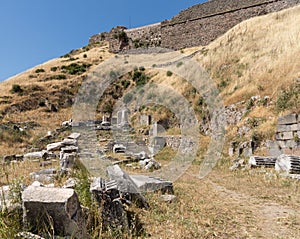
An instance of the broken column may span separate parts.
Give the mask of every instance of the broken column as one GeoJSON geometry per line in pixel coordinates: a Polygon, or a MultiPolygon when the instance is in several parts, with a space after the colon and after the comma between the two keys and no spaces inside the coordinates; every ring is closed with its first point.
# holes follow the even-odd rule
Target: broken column
{"type": "Polygon", "coordinates": [[[282,154],[282,155],[279,156],[276,161],[275,168],[276,171],[284,171],[291,174],[300,174],[300,157],[298,156],[294,156],[282,154]]]}

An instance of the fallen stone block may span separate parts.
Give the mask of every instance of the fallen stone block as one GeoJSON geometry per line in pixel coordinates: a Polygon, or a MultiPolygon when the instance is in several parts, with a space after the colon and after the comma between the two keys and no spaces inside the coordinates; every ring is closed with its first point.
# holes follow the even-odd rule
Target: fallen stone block
{"type": "Polygon", "coordinates": [[[147,170],[156,170],[161,168],[161,164],[156,161],[153,159],[152,159],[148,162],[147,162],[144,168],[147,170]]]}
{"type": "Polygon", "coordinates": [[[79,202],[77,195],[73,189],[51,188],[30,186],[22,192],[23,210],[24,214],[23,219],[25,227],[34,233],[38,231],[41,226],[49,227],[48,230],[51,231],[52,227],[56,236],[69,236],[82,239],[89,238],[86,229],[86,225],[82,209],[79,202]]]}
{"type": "Polygon", "coordinates": [[[24,159],[46,159],[47,157],[47,151],[43,150],[44,151],[34,152],[28,153],[24,155],[24,159]]]}
{"type": "Polygon", "coordinates": [[[173,193],[173,186],[172,182],[163,180],[158,178],[142,175],[129,175],[131,179],[137,187],[139,191],[143,193],[146,192],[151,192],[160,191],[164,193],[169,192],[169,193],[173,193]]]}
{"type": "Polygon", "coordinates": [[[115,228],[119,229],[123,231],[129,231],[129,218],[127,212],[123,203],[126,203],[127,199],[126,200],[126,195],[122,196],[118,188],[117,182],[113,181],[108,181],[101,178],[94,178],[93,182],[91,183],[90,190],[95,200],[101,205],[102,225],[105,227],[115,228]]]}
{"type": "Polygon", "coordinates": [[[52,143],[47,145],[47,147],[46,145],[47,151],[57,151],[61,150],[61,148],[65,145],[61,142],[55,142],[57,143],[52,143]]]}
{"type": "Polygon", "coordinates": [[[82,134],[78,133],[75,132],[68,136],[69,139],[73,139],[77,140],[81,135],[82,134]]]}
{"type": "Polygon", "coordinates": [[[57,173],[56,169],[46,169],[36,172],[30,173],[30,178],[35,181],[37,181],[43,183],[52,183],[54,180],[57,174],[57,173]]]}
{"type": "Polygon", "coordinates": [[[77,140],[75,139],[69,139],[67,138],[62,141],[63,145],[68,146],[77,146],[77,140]]]}
{"type": "Polygon", "coordinates": [[[140,207],[143,207],[148,208],[149,206],[146,199],[144,197],[140,192],[139,189],[130,176],[121,169],[118,165],[113,165],[115,166],[111,166],[107,167],[107,172],[110,179],[111,180],[115,181],[117,185],[117,189],[122,193],[128,194],[129,196],[130,201],[136,202],[140,207]]]}

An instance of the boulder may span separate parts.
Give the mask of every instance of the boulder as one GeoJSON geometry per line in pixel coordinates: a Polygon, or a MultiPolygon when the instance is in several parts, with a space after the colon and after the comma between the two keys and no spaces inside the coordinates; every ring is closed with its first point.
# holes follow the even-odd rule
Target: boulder
{"type": "Polygon", "coordinates": [[[57,173],[56,169],[44,169],[46,170],[41,170],[37,172],[30,173],[30,178],[35,181],[37,181],[43,183],[51,183],[53,182],[55,177],[57,174],[57,173]]]}
{"type": "Polygon", "coordinates": [[[86,229],[86,225],[83,212],[78,199],[77,195],[73,189],[51,188],[30,186],[22,192],[23,210],[24,214],[23,219],[25,227],[34,233],[40,230],[42,226],[50,228],[44,228],[52,232],[56,235],[66,237],[64,236],[69,236],[82,239],[89,238],[86,229]]]}

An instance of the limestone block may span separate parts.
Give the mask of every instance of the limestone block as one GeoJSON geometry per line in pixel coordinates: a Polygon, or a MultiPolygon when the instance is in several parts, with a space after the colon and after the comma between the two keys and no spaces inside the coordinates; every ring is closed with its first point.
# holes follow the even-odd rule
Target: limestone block
{"type": "Polygon", "coordinates": [[[288,114],[290,115],[283,116],[279,118],[278,119],[278,124],[282,125],[286,125],[293,124],[297,123],[297,114],[288,114]]]}
{"type": "Polygon", "coordinates": [[[173,192],[173,186],[172,182],[163,180],[158,178],[142,175],[130,175],[130,177],[141,192],[152,192],[156,191],[169,192],[173,192]]]}
{"type": "Polygon", "coordinates": [[[291,131],[291,125],[286,125],[284,124],[280,125],[282,124],[278,124],[277,128],[277,132],[284,132],[291,131]]]}
{"type": "Polygon", "coordinates": [[[24,155],[24,159],[43,159],[47,157],[47,151],[43,150],[43,151],[28,153],[24,155]]]}
{"type": "Polygon", "coordinates": [[[67,139],[64,139],[62,143],[64,144],[62,145],[71,146],[76,146],[77,144],[77,140],[75,139],[71,139],[65,138],[67,139]]]}
{"type": "Polygon", "coordinates": [[[81,135],[82,134],[78,133],[75,132],[68,136],[69,139],[73,139],[77,140],[81,135]]]}
{"type": "Polygon", "coordinates": [[[290,126],[290,130],[293,131],[300,131],[300,123],[296,124],[294,124],[290,126]]]}
{"type": "Polygon", "coordinates": [[[294,138],[293,133],[294,132],[288,131],[290,132],[286,132],[276,133],[276,139],[279,140],[290,140],[294,138]]]}
{"type": "Polygon", "coordinates": [[[47,148],[47,151],[58,151],[65,145],[61,142],[58,142],[54,143],[48,144],[46,148],[47,148]]]}
{"type": "Polygon", "coordinates": [[[285,143],[287,148],[293,148],[297,147],[298,144],[297,143],[295,140],[287,140],[285,143]]]}
{"type": "Polygon", "coordinates": [[[62,236],[72,236],[76,238],[89,238],[87,234],[85,222],[83,214],[77,195],[73,189],[56,188],[52,188],[29,186],[22,194],[23,207],[24,215],[23,214],[24,225],[33,232],[37,231],[41,225],[49,225],[50,228],[53,227],[55,235],[62,236]]]}
{"type": "Polygon", "coordinates": [[[67,146],[65,147],[60,150],[64,153],[77,153],[78,151],[78,147],[74,146],[67,146]]]}

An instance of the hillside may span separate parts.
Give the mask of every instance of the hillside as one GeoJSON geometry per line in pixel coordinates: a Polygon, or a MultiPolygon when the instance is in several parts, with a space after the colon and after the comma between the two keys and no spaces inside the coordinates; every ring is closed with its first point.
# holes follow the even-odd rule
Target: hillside
{"type": "MultiPolygon", "coordinates": [[[[106,113],[111,113],[111,107],[123,96],[128,96],[133,89],[146,82],[150,82],[171,87],[191,104],[201,125],[200,148],[190,168],[174,185],[177,201],[169,204],[161,203],[154,194],[146,195],[150,203],[150,210],[135,209],[143,224],[146,232],[143,238],[300,238],[299,182],[288,178],[282,178],[272,170],[264,169],[251,169],[232,172],[228,169],[237,155],[229,157],[228,150],[232,141],[242,143],[258,136],[260,144],[254,153],[267,154],[266,141],[274,138],[278,117],[290,113],[300,113],[300,5],[293,8],[247,20],[236,26],[207,46],[189,48],[176,52],[184,57],[195,53],[192,57],[209,75],[219,91],[226,109],[231,108],[234,113],[226,128],[226,140],[221,159],[214,170],[203,180],[198,179],[199,168],[210,140],[207,124],[208,115],[203,96],[184,79],[170,72],[166,72],[153,67],[149,69],[134,69],[111,84],[104,93],[99,103],[96,116],[98,120],[106,113]]],[[[10,154],[22,154],[40,146],[37,143],[39,139],[61,126],[62,122],[72,118],[74,101],[80,87],[92,72],[107,60],[117,58],[126,60],[126,55],[116,55],[109,52],[108,42],[101,42],[72,51],[61,57],[49,61],[0,83],[0,157],[10,154]],[[13,125],[26,129],[15,132],[13,125]]],[[[132,125],[138,124],[138,119],[142,114],[151,115],[164,126],[167,135],[179,135],[179,122],[171,111],[161,106],[150,105],[141,109],[133,110],[132,125]]],[[[8,171],[29,182],[28,170],[17,171],[14,167],[8,171]]],[[[5,184],[8,177],[3,165],[0,182],[1,186],[5,184]]],[[[167,157],[174,154],[167,151],[162,153],[160,157],[167,157]]],[[[137,132],[145,132],[148,128],[138,128],[137,132]]],[[[159,58],[159,53],[149,53],[153,56],[159,58]]],[[[30,168],[28,162],[20,165],[30,168]]]]}

